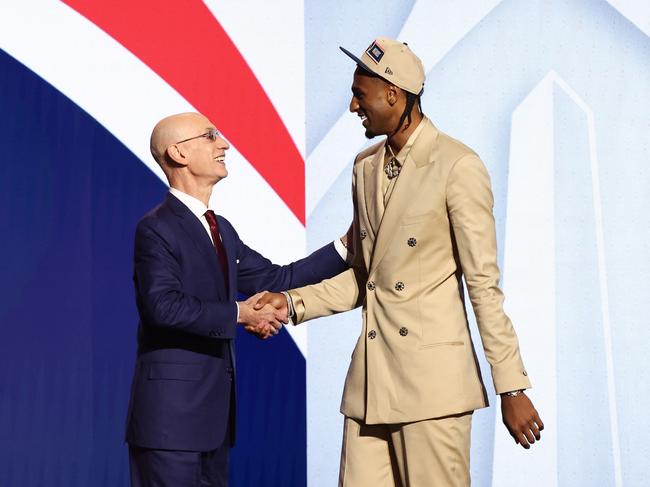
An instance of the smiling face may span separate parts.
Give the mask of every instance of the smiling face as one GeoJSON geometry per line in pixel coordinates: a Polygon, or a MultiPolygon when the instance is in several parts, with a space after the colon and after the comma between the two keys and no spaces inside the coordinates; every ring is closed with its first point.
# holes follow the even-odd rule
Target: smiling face
{"type": "Polygon", "coordinates": [[[227,141],[218,134],[214,125],[203,115],[191,112],[173,115],[165,118],[156,125],[151,136],[150,145],[152,154],[163,170],[170,183],[179,189],[185,189],[198,187],[209,188],[228,175],[225,163],[225,153],[230,147],[227,141]]]}
{"type": "Polygon", "coordinates": [[[185,154],[187,171],[198,181],[203,181],[209,184],[215,184],[229,174],[225,164],[226,151],[230,147],[227,141],[219,135],[215,135],[216,128],[207,118],[199,114],[195,114],[183,122],[183,132],[189,140],[175,144],[179,151],[185,154]]]}
{"type": "Polygon", "coordinates": [[[395,130],[401,113],[399,107],[404,107],[398,101],[400,93],[398,89],[381,78],[371,75],[358,67],[355,71],[351,88],[352,94],[349,110],[359,116],[365,129],[365,134],[368,139],[380,135],[389,135],[395,130]]]}

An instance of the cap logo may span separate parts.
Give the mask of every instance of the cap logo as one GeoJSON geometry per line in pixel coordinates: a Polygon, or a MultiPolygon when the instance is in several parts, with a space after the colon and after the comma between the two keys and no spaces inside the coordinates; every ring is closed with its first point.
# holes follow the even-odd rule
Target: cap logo
{"type": "Polygon", "coordinates": [[[384,54],[384,50],[375,42],[374,42],[367,48],[366,52],[371,59],[376,63],[380,62],[384,54]]]}
{"type": "Polygon", "coordinates": [[[391,67],[386,67],[385,72],[385,74],[393,75],[393,73],[391,69],[389,68],[391,67]]]}

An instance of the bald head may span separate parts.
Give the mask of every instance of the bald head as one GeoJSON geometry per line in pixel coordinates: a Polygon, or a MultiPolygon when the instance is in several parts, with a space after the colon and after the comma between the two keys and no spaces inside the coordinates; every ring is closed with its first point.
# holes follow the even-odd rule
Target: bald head
{"type": "Polygon", "coordinates": [[[168,116],[157,123],[152,132],[150,140],[150,148],[152,155],[162,169],[171,187],[178,189],[207,203],[213,187],[216,183],[228,175],[225,159],[229,144],[219,133],[207,117],[198,113],[190,112],[168,116]]]}
{"type": "Polygon", "coordinates": [[[157,123],[152,132],[150,140],[150,147],[151,153],[154,158],[167,174],[165,153],[168,147],[180,141],[201,133],[207,127],[212,125],[206,117],[196,112],[188,112],[172,115],[164,118],[157,123]]]}

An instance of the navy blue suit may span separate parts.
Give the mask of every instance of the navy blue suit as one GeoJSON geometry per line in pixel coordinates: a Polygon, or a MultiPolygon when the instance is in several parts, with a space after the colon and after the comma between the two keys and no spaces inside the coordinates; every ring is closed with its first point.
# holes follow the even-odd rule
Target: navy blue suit
{"type": "Polygon", "coordinates": [[[137,305],[140,317],[138,333],[138,349],[128,414],[126,438],[129,444],[144,448],[167,450],[209,451],[219,447],[228,440],[226,433],[232,425],[234,414],[234,403],[231,399],[234,376],[233,340],[235,336],[237,311],[235,300],[238,292],[249,295],[264,289],[283,290],[317,282],[341,272],[347,267],[331,243],[303,259],[285,266],[275,265],[243,243],[230,223],[222,217],[217,217],[223,244],[227,255],[229,289],[225,288],[225,280],[213,245],[205,229],[195,215],[170,193],[165,200],[138,223],[135,239],[134,274],[137,305]]]}

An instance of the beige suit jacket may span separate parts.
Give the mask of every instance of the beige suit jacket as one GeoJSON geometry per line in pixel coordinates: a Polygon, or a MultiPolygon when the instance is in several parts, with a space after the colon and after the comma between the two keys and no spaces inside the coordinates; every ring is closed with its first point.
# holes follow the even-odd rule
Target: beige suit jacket
{"type": "Polygon", "coordinates": [[[353,170],[353,242],[354,262],[350,269],[330,280],[290,291],[297,304],[299,322],[363,306],[362,331],[353,353],[345,384],[341,408],[342,413],[370,424],[385,424],[410,422],[464,412],[487,406],[487,400],[468,327],[462,282],[464,276],[497,393],[531,387],[520,356],[516,334],[502,307],[504,297],[498,286],[499,278],[492,193],[488,174],[479,157],[469,148],[437,130],[429,120],[423,119],[424,126],[413,143],[385,209],[379,183],[383,166],[384,142],[376,144],[357,155],[353,170]]]}

